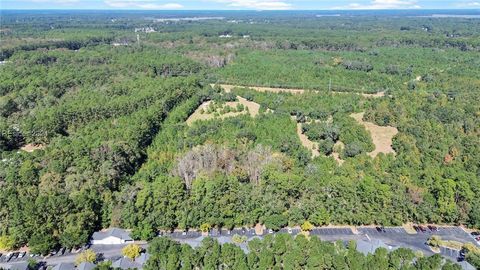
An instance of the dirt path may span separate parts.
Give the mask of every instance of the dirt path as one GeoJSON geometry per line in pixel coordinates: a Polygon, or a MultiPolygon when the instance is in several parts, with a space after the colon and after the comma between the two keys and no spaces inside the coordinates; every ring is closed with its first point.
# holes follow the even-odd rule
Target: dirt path
{"type": "MultiPolygon", "coordinates": [[[[296,130],[300,140],[303,146],[308,149],[312,152],[312,158],[317,157],[321,154],[320,153],[318,150],[318,143],[312,141],[303,133],[302,132],[302,124],[297,122],[297,126],[296,130]]],[[[291,119],[296,122],[296,120],[295,116],[292,116],[291,119]]]]}
{"type": "Polygon", "coordinates": [[[396,154],[392,147],[392,140],[394,136],[398,133],[398,128],[386,126],[388,127],[379,126],[373,123],[363,121],[364,112],[361,113],[357,113],[349,115],[354,118],[357,122],[363,125],[371,134],[373,142],[375,146],[375,150],[367,154],[372,157],[376,157],[380,153],[384,153],[386,154],[391,153],[396,154]]]}
{"type": "Polygon", "coordinates": [[[207,120],[217,118],[224,119],[229,117],[233,117],[246,114],[250,114],[251,117],[254,117],[258,115],[260,107],[260,105],[254,102],[249,101],[242,97],[237,96],[238,101],[232,102],[226,102],[225,105],[234,108],[236,108],[238,104],[242,104],[248,109],[240,112],[231,112],[223,114],[219,116],[216,116],[212,113],[208,113],[206,112],[209,106],[211,105],[212,101],[207,101],[200,105],[190,117],[186,121],[187,125],[191,126],[193,122],[200,120],[207,120]]]}
{"type": "MultiPolygon", "coordinates": [[[[237,88],[248,88],[261,92],[282,93],[303,94],[306,92],[310,92],[319,93],[319,91],[314,90],[310,90],[291,88],[277,88],[267,87],[245,86],[235,85],[223,84],[219,84],[219,86],[223,88],[226,92],[231,92],[232,89],[237,88]]],[[[380,98],[385,96],[385,92],[380,92],[373,94],[362,93],[346,92],[342,92],[332,91],[333,94],[355,94],[360,95],[367,98],[380,98]]],[[[216,84],[210,84],[213,88],[216,84]]]]}
{"type": "Polygon", "coordinates": [[[334,151],[331,155],[337,162],[340,166],[346,161],[342,159],[340,157],[340,151],[344,149],[345,146],[343,142],[339,141],[337,141],[334,146],[334,151]]]}

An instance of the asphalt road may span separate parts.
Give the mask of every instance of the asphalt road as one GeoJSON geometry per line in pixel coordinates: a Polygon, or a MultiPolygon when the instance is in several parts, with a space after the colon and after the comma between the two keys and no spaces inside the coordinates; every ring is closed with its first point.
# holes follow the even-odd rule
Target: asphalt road
{"type": "MultiPolygon", "coordinates": [[[[315,228],[309,234],[318,236],[325,241],[340,241],[379,239],[392,248],[399,247],[409,248],[416,251],[421,251],[426,255],[432,255],[433,253],[425,243],[433,235],[439,235],[445,240],[452,240],[462,242],[470,242],[478,245],[469,234],[459,227],[439,227],[437,232],[433,232],[429,230],[415,234],[409,234],[401,227],[393,227],[385,228],[385,232],[380,232],[371,227],[357,227],[357,235],[350,228],[315,228]]],[[[248,239],[259,238],[269,234],[286,233],[293,235],[300,233],[300,228],[284,228],[277,232],[265,230],[263,235],[257,236],[254,229],[240,229],[230,230],[212,230],[209,234],[210,237],[216,238],[221,242],[231,242],[233,235],[247,236],[248,239]]],[[[198,246],[203,238],[202,233],[195,231],[190,231],[186,232],[179,232],[163,233],[159,235],[169,237],[180,242],[189,244],[193,246],[198,246]]],[[[126,245],[94,245],[90,247],[104,259],[115,259],[120,258],[122,248],[126,245]]],[[[67,253],[61,256],[54,256],[43,258],[35,258],[39,261],[44,261],[48,265],[54,265],[63,262],[73,262],[78,254],[67,253]]],[[[458,251],[442,248],[440,253],[444,256],[454,260],[458,257],[458,251]]],[[[5,267],[14,263],[28,259],[28,255],[20,260],[16,259],[6,263],[4,262],[0,263],[0,268],[5,267]]],[[[147,248],[148,245],[144,242],[139,242],[143,248],[147,248]]],[[[241,245],[242,249],[246,250],[246,245],[241,245]]]]}

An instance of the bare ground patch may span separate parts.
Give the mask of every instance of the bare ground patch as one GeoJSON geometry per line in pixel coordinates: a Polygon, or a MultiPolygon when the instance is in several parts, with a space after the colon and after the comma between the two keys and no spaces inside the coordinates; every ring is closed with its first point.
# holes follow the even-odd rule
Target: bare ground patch
{"type": "Polygon", "coordinates": [[[206,112],[208,108],[212,103],[212,101],[207,101],[200,105],[195,111],[187,120],[186,123],[190,126],[194,122],[200,120],[207,120],[217,118],[223,119],[229,117],[233,117],[246,114],[250,114],[251,117],[254,117],[258,115],[260,107],[260,105],[254,102],[246,100],[244,97],[237,96],[238,101],[232,102],[226,102],[225,105],[226,106],[233,108],[237,107],[237,105],[242,104],[246,109],[245,111],[237,112],[231,112],[223,114],[217,116],[213,113],[208,113],[206,112]]]}
{"type": "Polygon", "coordinates": [[[37,150],[41,150],[45,148],[45,146],[41,144],[29,144],[25,145],[20,148],[22,151],[29,152],[29,153],[34,151],[37,150]]]}
{"type": "MultiPolygon", "coordinates": [[[[297,133],[301,142],[301,143],[305,148],[309,149],[312,153],[312,157],[316,157],[320,155],[319,151],[318,150],[318,143],[311,141],[302,131],[302,124],[297,122],[297,133]]],[[[296,121],[296,120],[295,116],[291,116],[292,120],[296,121]]]]}
{"type": "Polygon", "coordinates": [[[340,152],[343,151],[343,150],[345,146],[343,142],[339,141],[337,141],[334,146],[334,150],[331,155],[337,162],[340,165],[344,165],[342,164],[346,161],[342,159],[340,157],[340,152]]]}
{"type": "Polygon", "coordinates": [[[372,137],[372,140],[375,146],[375,150],[367,154],[372,157],[376,157],[380,153],[384,153],[386,154],[391,153],[396,154],[392,147],[392,140],[394,136],[398,133],[398,129],[394,127],[386,126],[387,127],[379,126],[370,122],[363,121],[364,112],[360,113],[356,113],[349,115],[353,118],[359,123],[363,125],[370,133],[372,137]]]}

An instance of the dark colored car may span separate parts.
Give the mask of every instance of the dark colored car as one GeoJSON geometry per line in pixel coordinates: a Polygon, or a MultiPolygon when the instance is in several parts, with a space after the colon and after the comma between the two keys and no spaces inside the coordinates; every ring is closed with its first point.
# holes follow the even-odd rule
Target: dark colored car
{"type": "Polygon", "coordinates": [[[480,232],[475,232],[477,231],[473,232],[472,231],[471,235],[477,237],[475,236],[480,236],[480,232]]]}
{"type": "Polygon", "coordinates": [[[65,253],[66,249],[66,248],[61,248],[56,255],[59,256],[61,256],[65,253]]]}
{"type": "Polygon", "coordinates": [[[377,232],[381,233],[385,233],[386,231],[384,227],[382,226],[377,226],[376,228],[377,232]]]}
{"type": "Polygon", "coordinates": [[[428,230],[426,228],[422,226],[418,226],[418,229],[422,232],[424,233],[428,230]]]}
{"type": "Polygon", "coordinates": [[[479,236],[475,238],[475,240],[480,242],[480,236],[479,236]]]}
{"type": "Polygon", "coordinates": [[[4,260],[3,261],[7,262],[11,260],[14,254],[13,253],[9,253],[4,256],[4,260]]]}
{"type": "Polygon", "coordinates": [[[439,231],[437,227],[432,225],[428,225],[430,226],[427,226],[430,231],[434,232],[438,232],[439,231]]]}
{"type": "Polygon", "coordinates": [[[18,254],[18,258],[23,258],[26,254],[26,252],[21,252],[18,254]]]}

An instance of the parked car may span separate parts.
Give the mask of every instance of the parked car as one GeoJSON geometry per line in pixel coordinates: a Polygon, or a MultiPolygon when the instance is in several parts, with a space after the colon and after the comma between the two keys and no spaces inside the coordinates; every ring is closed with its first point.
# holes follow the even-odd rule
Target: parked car
{"type": "Polygon", "coordinates": [[[480,236],[479,236],[474,239],[479,242],[480,242],[480,236]]]}
{"type": "Polygon", "coordinates": [[[439,230],[436,226],[430,225],[427,226],[430,231],[434,232],[438,232],[439,230]]]}
{"type": "Polygon", "coordinates": [[[17,259],[18,258],[23,258],[26,254],[26,252],[19,252],[17,259]]]}
{"type": "Polygon", "coordinates": [[[66,249],[64,246],[63,248],[62,248],[58,251],[57,256],[61,256],[65,253],[66,249]]]}
{"type": "Polygon", "coordinates": [[[0,253],[0,262],[3,262],[4,257],[2,253],[0,253]]]}
{"type": "Polygon", "coordinates": [[[3,257],[5,257],[4,261],[7,262],[11,260],[13,256],[13,253],[11,252],[9,253],[8,253],[3,257]]]}
{"type": "Polygon", "coordinates": [[[425,233],[427,230],[425,227],[419,225],[418,228],[421,232],[425,233]]]}
{"type": "Polygon", "coordinates": [[[470,234],[475,237],[480,236],[480,232],[475,231],[470,234]]]}
{"type": "Polygon", "coordinates": [[[386,231],[384,227],[382,226],[377,226],[376,228],[377,232],[381,233],[385,233],[386,231]]]}
{"type": "Polygon", "coordinates": [[[291,228],[288,228],[287,230],[289,234],[292,234],[293,232],[291,228]]]}

